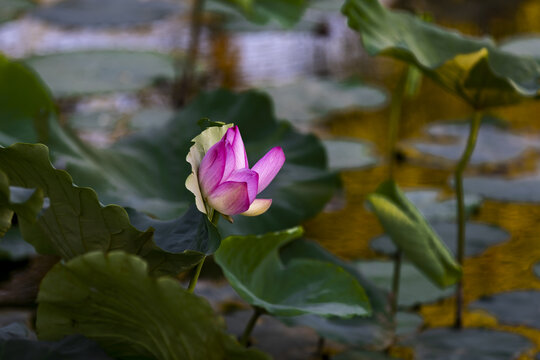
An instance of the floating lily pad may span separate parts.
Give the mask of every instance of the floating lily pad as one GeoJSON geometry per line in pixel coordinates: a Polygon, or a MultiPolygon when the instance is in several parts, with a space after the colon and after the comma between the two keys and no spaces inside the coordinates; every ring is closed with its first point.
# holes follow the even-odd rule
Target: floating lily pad
{"type": "Polygon", "coordinates": [[[520,291],[506,292],[483,298],[470,304],[470,309],[481,309],[486,311],[497,318],[500,323],[505,325],[526,326],[540,329],[540,306],[537,305],[540,303],[540,291],[520,291]]]}
{"type": "Polygon", "coordinates": [[[502,360],[517,359],[520,354],[534,347],[530,340],[519,335],[512,333],[481,329],[464,329],[459,331],[451,329],[431,329],[404,341],[400,345],[413,347],[415,354],[415,359],[420,360],[453,360],[457,359],[462,360],[502,360]]]}
{"type": "MultiPolygon", "coordinates": [[[[531,149],[540,150],[540,134],[533,135],[529,134],[520,134],[514,133],[505,128],[491,122],[490,123],[482,122],[478,136],[476,146],[470,161],[472,165],[507,162],[520,157],[526,150],[531,149]]],[[[452,161],[457,161],[461,156],[466,145],[468,135],[470,126],[467,122],[456,122],[442,122],[433,124],[428,127],[427,132],[434,139],[427,142],[421,140],[413,142],[412,145],[415,149],[425,154],[442,158],[452,161]],[[453,140],[450,142],[441,140],[449,137],[453,140]]]]}
{"type": "Polygon", "coordinates": [[[304,258],[292,258],[284,265],[278,254],[280,248],[302,235],[302,228],[294,228],[289,230],[257,236],[233,236],[225,238],[215,256],[215,260],[221,267],[226,277],[240,296],[251,305],[261,307],[271,314],[279,316],[292,316],[304,314],[314,314],[325,316],[349,317],[369,314],[371,310],[368,299],[363,289],[352,275],[345,272],[338,266],[332,263],[304,258]]]}
{"type": "Polygon", "coordinates": [[[359,169],[375,165],[377,163],[377,159],[374,154],[374,150],[373,145],[365,141],[340,139],[328,139],[322,141],[327,153],[328,159],[328,165],[331,170],[336,170],[359,169]]]}
{"type": "Polygon", "coordinates": [[[525,56],[530,56],[540,61],[540,37],[534,36],[523,36],[514,38],[502,44],[500,48],[505,51],[518,55],[525,56]]]}
{"type": "Polygon", "coordinates": [[[94,252],[80,256],[66,263],[58,263],[43,279],[38,297],[37,331],[41,340],[58,340],[67,335],[80,334],[94,340],[110,355],[117,358],[198,359],[202,360],[247,359],[269,359],[259,351],[242,348],[232,337],[225,333],[224,324],[205,300],[183,289],[177,279],[166,277],[156,278],[149,276],[147,264],[139,257],[121,252],[104,253],[94,252]]]}
{"type": "Polygon", "coordinates": [[[143,25],[178,13],[182,8],[178,2],[154,0],[150,1],[140,0],[108,0],[104,2],[99,0],[64,0],[53,5],[38,8],[33,14],[36,17],[61,26],[76,27],[125,27],[143,25]]]}
{"type": "MultiPolygon", "coordinates": [[[[401,269],[401,276],[399,300],[399,305],[409,307],[419,304],[432,302],[450,295],[454,292],[453,288],[440,289],[434,285],[420,272],[411,264],[407,263],[403,263],[401,269]]],[[[392,282],[394,263],[389,261],[372,261],[368,262],[358,262],[357,266],[360,272],[368,279],[382,288],[390,291],[392,282]]]]}
{"type": "Polygon", "coordinates": [[[8,21],[29,10],[35,7],[35,3],[29,0],[2,0],[2,3],[0,7],[0,23],[8,21]]]}
{"type": "Polygon", "coordinates": [[[355,81],[343,82],[338,82],[327,80],[305,78],[289,84],[267,89],[266,90],[274,100],[277,117],[287,119],[301,124],[314,121],[322,118],[332,112],[353,108],[365,109],[367,110],[380,108],[386,104],[387,100],[387,95],[382,89],[355,81]]]}
{"type": "Polygon", "coordinates": [[[74,96],[121,91],[135,91],[151,85],[156,81],[162,79],[173,79],[175,75],[173,60],[169,57],[163,54],[148,52],[122,51],[114,51],[91,51],[64,53],[36,57],[27,59],[26,63],[37,71],[37,72],[49,86],[56,97],[74,96]]]}
{"type": "Polygon", "coordinates": [[[424,21],[413,14],[385,8],[378,0],[347,0],[341,10],[348,19],[348,26],[360,33],[364,47],[369,54],[390,56],[415,66],[445,89],[460,97],[476,109],[515,103],[526,97],[532,98],[539,96],[540,84],[540,66],[533,58],[515,55],[499,49],[491,39],[469,37],[424,21]]]}
{"type": "Polygon", "coordinates": [[[480,176],[472,177],[466,177],[464,180],[464,188],[467,193],[475,193],[489,199],[501,201],[528,203],[533,203],[540,202],[540,193],[538,190],[540,187],[540,176],[536,175],[526,176],[513,179],[509,179],[498,177],[484,177],[480,176]]]}
{"type": "MultiPolygon", "coordinates": [[[[447,200],[439,201],[439,190],[427,190],[412,190],[405,192],[405,195],[423,215],[429,223],[444,222],[455,221],[456,217],[456,199],[452,198],[447,200]]],[[[482,197],[475,194],[465,194],[464,198],[465,212],[466,218],[478,210],[483,200],[482,197]]]]}
{"type": "MultiPolygon", "coordinates": [[[[466,223],[466,239],[465,252],[466,256],[477,256],[493,245],[499,244],[509,239],[510,235],[509,233],[495,226],[477,223],[466,223]]],[[[436,233],[437,232],[448,247],[455,253],[457,248],[457,230],[456,223],[434,223],[432,226],[436,233]]],[[[382,236],[373,239],[370,245],[374,250],[380,253],[385,254],[390,256],[396,252],[396,247],[388,236],[382,236]]]]}
{"type": "Polygon", "coordinates": [[[538,263],[534,265],[533,268],[534,273],[539,277],[540,277],[540,263],[538,263]]]}

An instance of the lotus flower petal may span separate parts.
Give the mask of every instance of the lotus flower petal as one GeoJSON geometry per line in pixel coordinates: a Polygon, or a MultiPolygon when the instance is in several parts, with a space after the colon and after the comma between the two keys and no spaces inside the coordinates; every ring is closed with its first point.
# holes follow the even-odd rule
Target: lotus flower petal
{"type": "Polygon", "coordinates": [[[257,199],[253,201],[248,210],[242,213],[241,214],[241,215],[248,216],[256,216],[260,215],[264,213],[268,210],[272,203],[272,199],[257,199]]]}
{"type": "Polygon", "coordinates": [[[201,161],[199,171],[198,173],[203,195],[206,195],[213,191],[220,183],[223,178],[227,161],[227,157],[226,142],[220,141],[213,146],[212,146],[201,161]]]}
{"type": "Polygon", "coordinates": [[[252,168],[252,170],[256,171],[259,175],[258,193],[264,190],[271,182],[275,177],[283,165],[285,161],[285,156],[283,151],[281,147],[274,147],[263,156],[252,168]]]}
{"type": "Polygon", "coordinates": [[[234,182],[231,181],[220,184],[207,199],[210,206],[219,212],[226,215],[233,215],[248,211],[250,204],[248,193],[248,185],[244,182],[234,182]]]}
{"type": "Polygon", "coordinates": [[[250,203],[254,201],[258,192],[257,190],[258,188],[259,175],[255,171],[245,168],[243,169],[239,169],[234,171],[225,181],[244,182],[248,185],[247,186],[248,195],[250,203]]]}
{"type": "Polygon", "coordinates": [[[237,126],[232,127],[234,128],[229,128],[225,136],[227,142],[231,143],[235,156],[235,169],[247,168],[249,167],[247,155],[243,141],[239,130],[237,126]]]}

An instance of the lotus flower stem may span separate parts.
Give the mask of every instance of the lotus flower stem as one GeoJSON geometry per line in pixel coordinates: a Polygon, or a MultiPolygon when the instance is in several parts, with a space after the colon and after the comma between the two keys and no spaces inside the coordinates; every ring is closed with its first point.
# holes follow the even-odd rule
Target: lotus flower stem
{"type": "Polygon", "coordinates": [[[395,321],[395,316],[397,312],[398,305],[398,301],[400,282],[400,278],[402,259],[402,250],[397,250],[394,256],[394,268],[392,282],[392,294],[391,311],[395,321]]]}
{"type": "MultiPolygon", "coordinates": [[[[463,267],[465,254],[465,211],[464,200],[463,177],[463,173],[469,162],[475,147],[481,122],[483,116],[481,111],[475,111],[471,120],[469,134],[466,147],[454,172],[455,180],[455,186],[457,202],[457,221],[458,225],[457,244],[457,262],[463,267]]],[[[462,329],[463,324],[462,316],[463,310],[463,281],[460,280],[456,288],[456,310],[454,328],[462,329]]]]}
{"type": "MultiPolygon", "coordinates": [[[[188,292],[193,293],[202,269],[206,256],[204,256],[199,263],[196,268],[195,273],[191,280],[190,281],[188,288],[188,292]]],[[[212,215],[212,222],[217,228],[217,226],[219,219],[219,212],[215,211],[214,211],[212,215]]]]}
{"type": "Polygon", "coordinates": [[[265,310],[261,308],[255,306],[254,311],[246,326],[242,335],[239,341],[242,346],[248,347],[249,343],[249,338],[254,328],[259,317],[265,313],[265,310]]]}

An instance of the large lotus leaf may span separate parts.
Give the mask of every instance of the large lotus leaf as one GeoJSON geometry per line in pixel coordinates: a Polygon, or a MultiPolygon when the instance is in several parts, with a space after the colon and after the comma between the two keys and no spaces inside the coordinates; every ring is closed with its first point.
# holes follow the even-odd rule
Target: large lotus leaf
{"type": "Polygon", "coordinates": [[[278,22],[285,27],[290,27],[300,20],[309,2],[305,0],[212,0],[214,1],[223,4],[232,8],[244,15],[249,21],[259,24],[265,24],[273,20],[278,22]]]}
{"type": "Polygon", "coordinates": [[[481,108],[516,103],[523,97],[537,97],[540,89],[540,66],[534,59],[513,54],[498,49],[491,39],[478,39],[464,36],[454,31],[450,31],[430,23],[427,23],[411,14],[388,10],[376,0],[347,0],[341,10],[348,19],[349,27],[361,33],[364,46],[369,54],[390,56],[416,66],[426,75],[451,92],[459,96],[475,108],[481,108]]]}
{"type": "Polygon", "coordinates": [[[69,336],[57,342],[41,341],[35,341],[35,336],[27,327],[19,323],[13,323],[4,327],[0,328],[0,358],[4,360],[48,360],[52,359],[57,360],[112,360],[95,342],[78,335],[69,336]]]}
{"type": "Polygon", "coordinates": [[[140,231],[130,224],[129,217],[124,209],[115,205],[103,206],[92,189],[75,186],[69,174],[64,171],[55,169],[50,162],[47,149],[44,145],[16,144],[9,147],[0,149],[0,170],[4,171],[13,185],[43,189],[44,193],[49,199],[49,204],[40,215],[37,222],[19,217],[22,233],[25,239],[33,244],[38,251],[58,254],[67,260],[93,250],[109,251],[119,249],[142,256],[149,262],[150,269],[156,274],[167,273],[175,274],[196,265],[208,250],[217,247],[216,231],[204,215],[196,211],[189,211],[173,225],[173,231],[168,227],[158,226],[140,231]]]}
{"type": "Polygon", "coordinates": [[[258,351],[244,349],[225,333],[223,321],[213,311],[210,305],[203,299],[183,289],[177,280],[167,277],[156,278],[149,276],[147,264],[139,257],[121,252],[104,253],[92,252],[76,258],[66,263],[57,264],[43,279],[38,297],[37,330],[39,338],[45,340],[57,340],[67,335],[81,334],[97,342],[112,357],[142,357],[162,360],[185,359],[268,359],[258,351]]]}
{"type": "Polygon", "coordinates": [[[52,101],[50,93],[43,83],[35,73],[22,63],[15,61],[11,61],[0,55],[0,144],[7,146],[19,141],[24,142],[34,142],[47,140],[47,128],[43,126],[51,113],[54,111],[54,105],[52,101]]]}
{"type": "MultiPolygon", "coordinates": [[[[79,185],[90,186],[95,189],[104,203],[114,203],[149,213],[161,219],[172,219],[185,211],[194,200],[194,195],[185,188],[184,183],[191,170],[185,159],[191,145],[191,140],[201,132],[196,120],[206,117],[212,120],[238,124],[241,131],[250,161],[251,166],[273,146],[282,146],[286,157],[285,164],[270,186],[261,193],[259,197],[274,199],[269,211],[258,217],[235,216],[235,223],[221,222],[222,234],[256,234],[292,227],[317,214],[331,197],[340,183],[337,175],[326,170],[326,158],[324,148],[315,136],[298,134],[288,123],[275,121],[269,97],[256,92],[234,94],[224,89],[199,96],[165,126],[158,128],[151,128],[122,139],[107,149],[95,149],[80,143],[71,142],[72,147],[62,149],[63,155],[53,151],[59,163],[63,164],[79,185]]],[[[61,143],[69,143],[68,139],[61,143]]]]}
{"type": "Polygon", "coordinates": [[[0,23],[10,20],[14,18],[20,14],[33,8],[35,5],[32,1],[28,0],[2,0],[2,3],[0,7],[0,23]]]}
{"type": "Polygon", "coordinates": [[[354,277],[333,263],[302,257],[290,259],[285,265],[279,256],[279,249],[288,243],[302,235],[302,228],[295,228],[284,231],[255,236],[232,236],[225,239],[214,257],[232,286],[244,300],[251,304],[262,308],[271,314],[281,316],[291,316],[303,314],[314,314],[326,316],[350,317],[356,315],[368,315],[371,311],[368,299],[362,287],[354,277]]]}
{"type": "Polygon", "coordinates": [[[90,27],[123,27],[144,25],[178,13],[181,8],[180,3],[166,1],[124,0],[108,0],[104,2],[97,0],[63,0],[52,5],[40,7],[32,13],[36,17],[53,23],[59,25],[73,27],[79,26],[90,27]]]}
{"type": "Polygon", "coordinates": [[[0,260],[18,261],[23,260],[35,255],[36,251],[33,246],[24,240],[22,236],[20,231],[19,226],[13,226],[0,241],[0,260]]]}
{"type": "Polygon", "coordinates": [[[383,227],[392,240],[403,252],[406,257],[435,284],[440,287],[446,287],[457,282],[461,275],[461,269],[449,250],[415,206],[411,203],[399,189],[394,181],[388,180],[380,185],[376,192],[369,195],[368,200],[383,227]]]}
{"type": "Polygon", "coordinates": [[[332,263],[346,271],[354,277],[364,289],[371,305],[372,312],[370,316],[357,316],[346,319],[334,317],[323,317],[311,314],[279,318],[286,324],[313,328],[321,336],[342,343],[359,347],[369,346],[379,348],[385,348],[389,343],[393,329],[393,322],[390,307],[388,293],[375,285],[364,277],[357,267],[338,258],[314,242],[303,239],[299,239],[288,244],[280,250],[280,256],[285,266],[293,259],[309,259],[332,263]]]}
{"type": "Polygon", "coordinates": [[[26,60],[27,64],[36,70],[48,85],[56,97],[62,97],[121,91],[135,91],[151,85],[157,80],[164,79],[171,79],[175,78],[174,62],[172,58],[160,53],[111,50],[106,51],[86,51],[54,54],[30,58],[26,60]]]}
{"type": "Polygon", "coordinates": [[[517,334],[506,332],[483,329],[465,329],[458,331],[451,329],[441,329],[431,329],[422,333],[415,337],[408,338],[399,344],[403,346],[412,347],[415,354],[414,359],[421,360],[430,360],[434,359],[441,360],[499,360],[518,359],[521,354],[533,347],[532,342],[528,339],[517,334]]]}
{"type": "MultiPolygon", "coordinates": [[[[502,243],[510,238],[510,234],[504,230],[495,226],[479,223],[470,222],[466,224],[465,233],[466,233],[465,256],[476,256],[480,254],[490,247],[502,243]]],[[[440,222],[432,224],[433,228],[450,250],[457,251],[457,227],[455,222],[440,222]]],[[[376,238],[371,241],[370,246],[376,251],[390,256],[396,253],[396,247],[389,237],[385,235],[376,238]]]]}

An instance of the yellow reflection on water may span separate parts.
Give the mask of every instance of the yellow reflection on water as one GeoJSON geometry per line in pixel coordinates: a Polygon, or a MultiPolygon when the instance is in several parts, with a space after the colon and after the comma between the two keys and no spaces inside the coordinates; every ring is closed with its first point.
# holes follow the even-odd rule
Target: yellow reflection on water
{"type": "MultiPolygon", "coordinates": [[[[479,256],[467,258],[464,265],[464,298],[466,303],[501,292],[528,289],[540,289],[540,280],[533,273],[532,266],[540,260],[540,205],[512,203],[486,200],[472,220],[497,225],[511,234],[506,242],[489,248],[479,256]]],[[[389,174],[384,160],[379,166],[356,171],[346,171],[341,174],[346,198],[345,206],[340,210],[322,213],[305,224],[307,237],[314,239],[335,254],[347,259],[372,258],[377,256],[369,247],[369,240],[381,234],[382,230],[375,216],[365,208],[365,196],[373,191],[389,174]]],[[[419,97],[405,104],[403,122],[400,129],[400,139],[408,139],[420,136],[425,125],[436,120],[464,118],[472,111],[458,99],[444,92],[430,81],[425,80],[419,97]]],[[[333,117],[327,125],[328,132],[335,136],[355,137],[373,142],[379,153],[384,154],[387,148],[388,109],[375,112],[353,112],[333,117]]],[[[452,174],[452,164],[448,162],[412,162],[406,160],[398,164],[395,176],[398,183],[402,188],[439,188],[443,193],[452,194],[449,184],[452,174]]],[[[495,110],[494,114],[508,120],[512,130],[527,130],[540,131],[540,119],[534,114],[540,114],[540,102],[529,102],[521,105],[495,110]]],[[[537,347],[524,355],[520,359],[529,359],[540,347],[540,330],[519,326],[506,326],[498,324],[496,319],[484,312],[478,310],[465,312],[464,322],[467,327],[485,327],[519,333],[531,339],[537,347]]],[[[526,152],[518,161],[469,169],[468,174],[502,174],[512,177],[535,171],[539,157],[537,152],[526,152]]],[[[422,306],[420,312],[429,327],[452,326],[454,313],[454,299],[450,298],[433,304],[422,306]]],[[[412,356],[408,350],[395,349],[402,356],[412,356]]]]}

